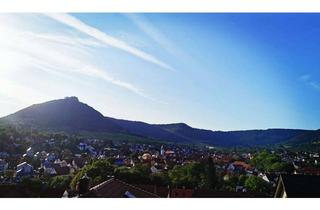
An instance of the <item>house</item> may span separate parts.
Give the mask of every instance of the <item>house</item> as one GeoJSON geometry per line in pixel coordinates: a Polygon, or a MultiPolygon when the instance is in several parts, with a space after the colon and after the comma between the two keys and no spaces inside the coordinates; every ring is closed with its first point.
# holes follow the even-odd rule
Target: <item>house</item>
{"type": "Polygon", "coordinates": [[[151,169],[151,173],[158,173],[162,171],[154,166],[151,166],[150,171],[151,169]]]}
{"type": "Polygon", "coordinates": [[[75,157],[72,162],[72,166],[76,169],[78,169],[84,167],[87,162],[87,159],[83,157],[75,157]]]}
{"type": "Polygon", "coordinates": [[[314,175],[297,175],[281,174],[278,180],[276,191],[274,197],[277,198],[320,198],[320,176],[314,175]]]}
{"type": "Polygon", "coordinates": [[[147,191],[135,186],[129,184],[117,179],[112,178],[108,180],[89,189],[90,190],[81,197],[102,198],[155,198],[159,197],[159,196],[153,193],[147,191]]]}
{"type": "Polygon", "coordinates": [[[320,175],[320,169],[316,167],[302,167],[298,170],[299,174],[303,174],[316,175],[320,175]]]}
{"type": "Polygon", "coordinates": [[[162,198],[167,198],[168,196],[169,191],[169,187],[163,186],[152,185],[140,184],[133,184],[133,186],[137,187],[144,190],[157,195],[162,198]]]}
{"type": "Polygon", "coordinates": [[[36,152],[33,156],[34,159],[39,159],[40,155],[40,152],[36,152]]]}
{"type": "Polygon", "coordinates": [[[80,151],[85,151],[87,147],[87,144],[82,142],[80,142],[78,147],[80,151]]]}
{"type": "Polygon", "coordinates": [[[24,162],[16,166],[17,169],[16,170],[16,177],[19,178],[28,176],[32,176],[34,172],[33,170],[33,166],[27,163],[28,162],[24,162]]]}
{"type": "Polygon", "coordinates": [[[30,147],[26,150],[26,155],[29,157],[33,157],[34,153],[33,149],[30,147]]]}
{"type": "Polygon", "coordinates": [[[69,166],[63,166],[60,164],[53,164],[53,167],[57,175],[66,175],[70,174],[71,170],[69,166]]]}
{"type": "Polygon", "coordinates": [[[164,147],[162,144],[160,151],[160,155],[163,156],[164,156],[165,152],[164,147]]]}
{"type": "Polygon", "coordinates": [[[252,167],[248,164],[242,161],[234,161],[233,164],[235,167],[241,168],[245,170],[250,170],[252,167]]]}
{"type": "Polygon", "coordinates": [[[170,157],[174,157],[175,156],[175,152],[172,150],[167,150],[165,153],[166,156],[170,157]]]}
{"type": "Polygon", "coordinates": [[[0,187],[0,197],[3,198],[60,198],[62,197],[65,190],[60,188],[49,188],[51,189],[46,188],[42,189],[38,192],[34,192],[29,190],[25,188],[22,188],[15,184],[1,184],[0,187]]]}
{"type": "Polygon", "coordinates": [[[97,153],[94,147],[90,145],[88,146],[87,147],[87,153],[88,151],[90,155],[95,156],[97,155],[97,153]]]}
{"type": "Polygon", "coordinates": [[[226,170],[229,172],[234,172],[235,168],[234,164],[230,163],[232,164],[229,164],[226,170]]]}
{"type": "Polygon", "coordinates": [[[171,189],[169,193],[169,197],[172,198],[189,198],[193,197],[193,194],[194,190],[192,189],[185,189],[173,188],[175,189],[171,189]]]}
{"type": "Polygon", "coordinates": [[[57,173],[55,169],[56,168],[50,167],[49,168],[45,168],[44,171],[44,173],[50,175],[50,176],[54,176],[58,174],[57,173]]]}
{"type": "Polygon", "coordinates": [[[1,159],[0,160],[0,174],[5,173],[6,169],[7,171],[8,165],[8,164],[5,160],[1,159]]]}
{"type": "Polygon", "coordinates": [[[126,164],[125,163],[124,159],[120,158],[116,158],[118,159],[115,159],[114,164],[118,166],[122,166],[126,164]]]}
{"type": "Polygon", "coordinates": [[[245,174],[249,172],[250,174],[252,167],[250,165],[242,161],[234,161],[234,162],[229,164],[226,168],[226,171],[230,173],[243,174],[245,174]]]}
{"type": "Polygon", "coordinates": [[[218,191],[207,189],[195,189],[193,192],[192,197],[195,198],[267,198],[268,196],[264,193],[245,192],[243,191],[238,192],[222,191],[218,191]]]}
{"type": "Polygon", "coordinates": [[[48,161],[52,162],[56,160],[56,155],[53,153],[48,153],[46,159],[47,157],[48,161]]]}
{"type": "Polygon", "coordinates": [[[266,174],[264,173],[260,173],[257,175],[265,181],[269,183],[270,183],[270,181],[266,174]]]}
{"type": "Polygon", "coordinates": [[[141,160],[144,162],[150,162],[152,159],[152,155],[149,153],[145,153],[141,156],[141,160]]]}
{"type": "Polygon", "coordinates": [[[0,152],[0,158],[5,158],[9,157],[9,154],[6,152],[0,152]]]}
{"type": "Polygon", "coordinates": [[[244,191],[237,192],[223,191],[219,191],[207,189],[172,189],[171,191],[170,189],[169,197],[172,198],[263,198],[268,197],[267,195],[263,193],[259,193],[243,192],[244,191]]]}

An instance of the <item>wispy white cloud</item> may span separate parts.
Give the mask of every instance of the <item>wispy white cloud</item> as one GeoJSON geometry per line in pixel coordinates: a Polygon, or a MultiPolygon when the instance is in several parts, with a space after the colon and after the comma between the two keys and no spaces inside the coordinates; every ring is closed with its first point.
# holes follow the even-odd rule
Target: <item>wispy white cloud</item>
{"type": "Polygon", "coordinates": [[[320,83],[315,81],[313,81],[309,83],[313,88],[319,91],[320,91],[320,83]]]}
{"type": "Polygon", "coordinates": [[[152,39],[156,42],[168,52],[172,54],[172,55],[176,55],[178,54],[177,49],[171,41],[159,30],[151,23],[145,18],[141,15],[130,13],[129,14],[125,14],[125,16],[135,24],[139,29],[145,33],[152,39]]]}
{"type": "MultiPolygon", "coordinates": [[[[41,90],[37,91],[29,90],[31,88],[24,87],[20,84],[14,84],[12,80],[13,75],[25,75],[25,80],[29,77],[28,71],[33,71],[38,70],[65,79],[65,81],[74,81],[87,84],[86,77],[90,77],[96,79],[104,81],[148,99],[157,101],[145,93],[144,90],[137,87],[133,84],[126,82],[114,77],[108,73],[106,68],[102,68],[98,66],[93,62],[92,57],[85,48],[100,47],[100,42],[90,39],[85,39],[62,32],[59,34],[46,34],[23,30],[0,21],[0,28],[2,32],[0,35],[0,56],[2,60],[0,64],[1,90],[1,95],[5,94],[8,96],[15,97],[19,100],[25,102],[32,100],[40,101],[36,99],[43,98],[47,94],[41,94],[41,90]]],[[[39,77],[35,74],[28,79],[36,80],[39,77]]]]}
{"type": "Polygon", "coordinates": [[[68,14],[60,14],[62,13],[55,14],[51,13],[49,14],[45,14],[49,17],[57,21],[75,29],[96,39],[109,46],[111,46],[129,53],[144,60],[152,63],[169,70],[174,70],[171,66],[158,59],[152,55],[149,54],[143,51],[131,46],[125,42],[121,40],[107,34],[96,28],[89,25],[88,25],[80,20],[68,14]]]}
{"type": "Polygon", "coordinates": [[[64,44],[71,46],[75,46],[80,48],[85,47],[103,47],[103,44],[94,40],[95,39],[87,38],[83,38],[75,36],[60,34],[42,34],[31,32],[26,32],[27,35],[31,36],[48,41],[64,44]]]}
{"type": "Polygon", "coordinates": [[[126,17],[135,25],[142,31],[147,35],[163,49],[174,57],[183,61],[190,61],[191,57],[183,51],[179,49],[174,42],[173,42],[161,31],[151,22],[146,18],[143,15],[139,14],[128,13],[123,15],[126,17]]]}
{"type": "Polygon", "coordinates": [[[301,80],[306,85],[313,88],[314,89],[318,91],[320,91],[320,82],[317,81],[312,78],[311,75],[306,74],[301,76],[300,75],[299,80],[301,80]]]}
{"type": "Polygon", "coordinates": [[[310,75],[306,74],[299,77],[301,78],[298,78],[302,81],[307,81],[312,77],[310,75]]]}

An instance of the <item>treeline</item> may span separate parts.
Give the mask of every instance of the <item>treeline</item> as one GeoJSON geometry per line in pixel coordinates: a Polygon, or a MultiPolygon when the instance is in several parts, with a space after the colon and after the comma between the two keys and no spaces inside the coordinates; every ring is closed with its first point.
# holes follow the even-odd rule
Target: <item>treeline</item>
{"type": "Polygon", "coordinates": [[[272,187],[268,182],[257,176],[235,175],[237,174],[232,175],[216,172],[216,168],[211,158],[209,158],[205,161],[199,162],[193,162],[183,165],[176,165],[173,169],[156,173],[151,173],[150,166],[149,164],[137,164],[133,167],[122,166],[118,167],[114,165],[112,159],[103,159],[94,161],[90,164],[87,165],[75,174],[70,184],[71,189],[75,191],[77,187],[77,184],[82,177],[86,175],[91,178],[90,185],[94,186],[113,177],[131,184],[147,184],[161,186],[168,186],[176,188],[205,189],[219,191],[235,191],[237,185],[244,186],[249,191],[269,194],[272,193],[272,187]]]}
{"type": "Polygon", "coordinates": [[[194,162],[181,166],[175,166],[172,170],[155,173],[151,173],[150,166],[149,164],[137,164],[133,167],[120,166],[120,167],[115,166],[112,159],[100,159],[92,162],[76,173],[71,182],[71,188],[75,190],[78,182],[86,173],[91,179],[91,185],[96,185],[112,177],[119,179],[132,184],[152,184],[160,186],[166,186],[170,185],[176,187],[201,188],[207,188],[214,189],[217,185],[217,176],[215,171],[215,167],[211,159],[207,163],[203,162],[194,162]]]}

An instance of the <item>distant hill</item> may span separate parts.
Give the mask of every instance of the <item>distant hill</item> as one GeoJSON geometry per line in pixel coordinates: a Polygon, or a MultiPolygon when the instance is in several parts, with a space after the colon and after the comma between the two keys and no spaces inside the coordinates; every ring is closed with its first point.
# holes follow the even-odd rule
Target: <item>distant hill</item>
{"type": "Polygon", "coordinates": [[[288,141],[295,136],[303,134],[307,132],[306,130],[284,129],[278,129],[256,130],[232,131],[215,131],[193,128],[183,123],[175,124],[159,125],[164,129],[171,132],[184,138],[191,139],[196,139],[201,142],[206,143],[222,146],[231,146],[238,145],[245,146],[262,145],[275,144],[284,142],[288,141]]]}
{"type": "Polygon", "coordinates": [[[319,130],[315,130],[304,132],[301,134],[295,136],[291,138],[288,142],[290,144],[294,144],[305,143],[318,141],[319,143],[320,139],[320,128],[319,130]]]}
{"type": "Polygon", "coordinates": [[[89,132],[120,133],[145,137],[149,139],[156,139],[170,142],[197,143],[204,143],[219,146],[257,146],[270,145],[289,142],[295,144],[304,143],[320,137],[320,131],[316,131],[292,129],[277,129],[257,130],[235,131],[215,131],[193,128],[184,123],[164,124],[150,124],[143,122],[116,119],[104,116],[93,108],[88,105],[81,102],[75,97],[66,97],[66,98],[33,105],[0,119],[2,121],[11,124],[16,124],[28,127],[32,127],[40,129],[60,131],[75,132],[84,131],[89,132]]]}
{"type": "Polygon", "coordinates": [[[10,123],[28,126],[31,126],[37,128],[53,130],[75,131],[77,130],[100,131],[121,131],[121,128],[112,122],[107,119],[100,113],[88,105],[81,102],[75,97],[65,97],[67,98],[47,102],[39,104],[32,105],[2,119],[10,123]]]}

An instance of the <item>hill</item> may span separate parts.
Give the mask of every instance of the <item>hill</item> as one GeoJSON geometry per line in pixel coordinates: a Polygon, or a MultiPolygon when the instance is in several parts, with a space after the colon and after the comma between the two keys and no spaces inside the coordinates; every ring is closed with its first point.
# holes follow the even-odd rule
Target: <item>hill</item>
{"type": "Polygon", "coordinates": [[[92,132],[125,134],[125,136],[139,136],[144,138],[171,142],[188,143],[203,143],[218,146],[261,146],[286,143],[297,144],[309,142],[319,137],[319,131],[315,131],[294,129],[278,129],[256,130],[234,131],[216,131],[194,128],[184,123],[162,124],[150,124],[143,122],[115,119],[116,118],[106,117],[96,110],[88,105],[81,102],[75,97],[66,97],[66,98],[33,105],[1,119],[1,121],[12,124],[39,129],[72,132],[79,132],[84,131],[88,133],[92,132]]]}
{"type": "Polygon", "coordinates": [[[121,131],[121,128],[109,121],[100,113],[88,105],[81,102],[75,97],[65,97],[67,98],[47,102],[39,104],[32,105],[15,113],[3,118],[3,120],[12,124],[16,124],[24,126],[37,128],[42,129],[54,130],[73,131],[81,130],[96,131],[105,131],[116,132],[121,131]]]}

